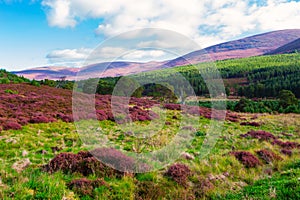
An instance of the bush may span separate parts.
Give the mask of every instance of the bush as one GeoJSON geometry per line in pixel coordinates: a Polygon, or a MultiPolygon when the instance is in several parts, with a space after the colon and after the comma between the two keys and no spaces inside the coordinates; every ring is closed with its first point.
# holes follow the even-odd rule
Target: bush
{"type": "Polygon", "coordinates": [[[157,184],[152,181],[141,181],[143,182],[138,182],[136,186],[137,186],[135,193],[136,199],[139,200],[147,200],[158,199],[162,198],[165,194],[165,190],[162,188],[157,184]]]}
{"type": "Polygon", "coordinates": [[[119,176],[122,174],[108,166],[102,163],[98,160],[90,153],[86,151],[81,151],[77,154],[69,153],[61,153],[51,160],[47,165],[43,166],[43,170],[49,172],[49,173],[53,173],[60,170],[64,172],[65,173],[79,173],[85,176],[87,176],[91,174],[93,174],[99,177],[114,177],[119,176]]]}
{"type": "Polygon", "coordinates": [[[9,84],[10,82],[11,81],[7,78],[3,78],[1,79],[0,80],[0,84],[9,84]]]}
{"type": "Polygon", "coordinates": [[[235,152],[231,152],[230,154],[234,155],[236,159],[240,161],[244,166],[248,168],[252,168],[256,167],[261,164],[259,160],[259,159],[249,152],[243,151],[237,151],[235,152]]]}
{"type": "Polygon", "coordinates": [[[243,112],[245,112],[245,108],[248,107],[248,106],[250,102],[251,101],[245,98],[241,98],[238,103],[238,104],[235,105],[234,111],[243,112]]]}
{"type": "Polygon", "coordinates": [[[240,123],[240,125],[245,126],[247,126],[245,125],[257,127],[261,126],[261,124],[257,122],[244,122],[240,123]]]}
{"type": "Polygon", "coordinates": [[[135,160],[132,158],[127,156],[121,152],[113,148],[98,148],[90,152],[96,157],[106,164],[115,169],[123,172],[127,172],[131,173],[135,171],[137,166],[135,164],[135,160]]]}
{"type": "Polygon", "coordinates": [[[177,163],[170,166],[165,174],[165,175],[170,177],[176,182],[181,185],[186,186],[187,186],[187,182],[188,178],[191,174],[191,169],[190,171],[189,167],[184,164],[178,163],[177,163]]]}
{"type": "Polygon", "coordinates": [[[74,122],[73,116],[71,114],[67,114],[59,113],[59,115],[58,113],[56,117],[59,119],[60,119],[65,122],[74,122]]]}
{"type": "Polygon", "coordinates": [[[60,153],[47,164],[48,165],[43,166],[43,169],[48,172],[51,173],[52,173],[56,172],[60,170],[64,172],[65,173],[72,173],[76,171],[78,162],[82,159],[81,157],[75,154],[71,153],[60,153]]]}
{"type": "Polygon", "coordinates": [[[47,123],[55,121],[55,119],[53,118],[48,117],[40,115],[36,116],[33,116],[30,120],[29,122],[32,123],[47,123]]]}
{"type": "Polygon", "coordinates": [[[207,179],[205,179],[201,177],[199,177],[194,184],[195,184],[194,187],[193,192],[194,190],[195,196],[197,199],[201,199],[205,197],[206,194],[210,191],[214,189],[214,186],[209,179],[205,178],[207,179]]]}
{"type": "Polygon", "coordinates": [[[22,129],[22,127],[18,122],[14,121],[8,121],[2,125],[4,130],[11,130],[9,129],[14,130],[18,130],[22,129]]]}
{"type": "Polygon", "coordinates": [[[166,104],[165,103],[164,108],[171,110],[181,110],[181,104],[166,104]]]}
{"type": "Polygon", "coordinates": [[[80,196],[85,196],[87,195],[93,197],[93,192],[95,188],[103,186],[107,186],[107,184],[103,179],[89,180],[85,178],[80,178],[82,179],[78,179],[74,180],[67,184],[68,187],[80,196]]]}
{"type": "Polygon", "coordinates": [[[291,141],[284,142],[280,140],[276,140],[278,139],[274,140],[272,143],[273,145],[277,145],[283,148],[287,149],[291,149],[300,148],[300,144],[296,142],[289,142],[291,141]]]}
{"type": "Polygon", "coordinates": [[[292,91],[286,90],[282,90],[281,92],[280,90],[279,97],[279,103],[281,107],[286,108],[292,105],[294,105],[298,106],[298,101],[296,97],[295,96],[292,91]]]}
{"type": "Polygon", "coordinates": [[[38,87],[40,87],[40,83],[38,81],[34,80],[33,79],[30,83],[30,85],[38,87]]]}
{"type": "Polygon", "coordinates": [[[94,157],[86,157],[88,158],[83,158],[82,160],[78,162],[76,168],[76,172],[78,172],[85,176],[92,174],[96,175],[98,177],[103,177],[103,178],[107,177],[112,178],[117,176],[117,174],[120,178],[121,173],[120,173],[108,166],[104,164],[98,160],[94,157]]]}
{"type": "Polygon", "coordinates": [[[18,91],[7,89],[6,88],[5,93],[12,94],[18,94],[18,91]]]}
{"type": "Polygon", "coordinates": [[[239,136],[244,137],[250,137],[255,138],[266,141],[270,141],[276,139],[276,137],[272,134],[268,132],[260,130],[256,131],[253,130],[249,131],[249,132],[245,134],[242,134],[239,136]]]}
{"type": "Polygon", "coordinates": [[[262,150],[256,151],[256,152],[260,157],[262,159],[268,164],[268,163],[272,163],[273,161],[282,160],[282,158],[280,156],[276,154],[271,151],[264,149],[262,150]]]}
{"type": "Polygon", "coordinates": [[[300,113],[300,109],[298,105],[294,104],[296,105],[291,105],[281,111],[284,113],[300,113]]]}
{"type": "Polygon", "coordinates": [[[283,149],[282,148],[281,153],[288,156],[292,156],[292,151],[288,149],[283,149]]]}

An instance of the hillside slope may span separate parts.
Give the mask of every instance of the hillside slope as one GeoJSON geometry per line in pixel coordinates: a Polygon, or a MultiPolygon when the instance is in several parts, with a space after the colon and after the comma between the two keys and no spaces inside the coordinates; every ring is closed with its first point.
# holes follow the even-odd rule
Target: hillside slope
{"type": "Polygon", "coordinates": [[[26,78],[22,77],[21,77],[14,74],[6,71],[6,70],[0,68],[0,84],[3,83],[11,83],[9,82],[18,83],[29,82],[31,81],[26,78]]]}
{"type": "Polygon", "coordinates": [[[108,63],[98,63],[80,68],[48,67],[37,68],[15,72],[15,74],[24,76],[31,79],[58,79],[61,77],[66,77],[70,80],[74,80],[76,77],[76,73],[81,70],[85,74],[81,77],[76,78],[82,79],[94,77],[109,77],[120,76],[159,69],[177,66],[200,63],[203,62],[229,59],[236,58],[240,58],[263,55],[285,45],[294,41],[300,37],[300,29],[291,29],[289,30],[283,30],[270,32],[257,35],[208,47],[204,49],[192,52],[188,54],[170,61],[141,63],[137,62],[114,62],[108,65],[108,63]],[[108,69],[103,74],[102,72],[104,68],[108,69]]]}
{"type": "Polygon", "coordinates": [[[289,53],[293,53],[297,51],[300,51],[300,38],[296,40],[283,46],[278,48],[279,49],[275,49],[275,50],[268,53],[267,54],[267,55],[282,54],[289,53]]]}
{"type": "Polygon", "coordinates": [[[166,64],[170,67],[176,66],[199,63],[209,61],[222,60],[236,58],[242,58],[261,55],[268,53],[297,39],[300,37],[300,29],[292,29],[290,30],[283,30],[270,32],[252,36],[241,39],[220,44],[205,48],[205,49],[193,52],[173,60],[166,64]]]}

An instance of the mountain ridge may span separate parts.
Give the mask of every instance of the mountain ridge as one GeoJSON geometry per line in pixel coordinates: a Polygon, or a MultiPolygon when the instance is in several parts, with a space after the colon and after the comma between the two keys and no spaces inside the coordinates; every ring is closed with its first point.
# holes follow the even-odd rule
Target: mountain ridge
{"type": "Polygon", "coordinates": [[[159,69],[191,64],[195,64],[203,62],[248,57],[264,55],[281,48],[292,43],[300,38],[300,29],[288,29],[286,30],[281,30],[264,33],[259,34],[243,38],[214,45],[206,48],[191,52],[180,57],[170,60],[158,62],[149,62],[145,63],[137,62],[129,62],[121,61],[109,63],[98,63],[79,68],[47,67],[41,67],[20,71],[12,72],[30,79],[59,79],[63,77],[70,80],[90,78],[93,77],[108,77],[121,76],[159,69]],[[80,76],[75,76],[78,72],[80,76]]]}
{"type": "Polygon", "coordinates": [[[300,51],[300,38],[298,39],[297,39],[287,44],[276,49],[272,51],[267,53],[266,55],[285,54],[283,53],[293,53],[297,51],[300,51]]]}

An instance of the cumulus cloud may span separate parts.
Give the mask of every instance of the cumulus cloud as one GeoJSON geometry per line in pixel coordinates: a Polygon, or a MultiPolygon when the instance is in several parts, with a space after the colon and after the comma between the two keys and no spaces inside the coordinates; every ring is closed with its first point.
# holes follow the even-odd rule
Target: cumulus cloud
{"type": "Polygon", "coordinates": [[[112,47],[106,46],[108,47],[103,47],[95,49],[87,49],[83,48],[77,49],[72,49],[54,50],[45,57],[49,60],[49,63],[54,64],[66,64],[74,66],[86,65],[94,63],[107,62],[111,62],[116,60],[144,62],[148,61],[165,59],[167,53],[161,50],[139,49],[134,49],[134,50],[117,47],[112,47]]]}
{"type": "Polygon", "coordinates": [[[49,54],[47,58],[52,62],[63,60],[67,60],[76,61],[89,56],[90,60],[97,59],[103,61],[110,60],[116,58],[130,60],[147,60],[164,58],[169,58],[160,49],[173,49],[182,55],[189,52],[215,44],[237,38],[241,36],[262,32],[274,30],[294,28],[299,28],[300,14],[300,2],[297,0],[243,0],[239,1],[233,0],[187,0],[183,1],[177,0],[103,0],[99,1],[91,0],[43,0],[42,4],[46,9],[47,18],[50,26],[55,26],[63,28],[68,27],[74,27],[83,20],[94,19],[99,19],[99,25],[95,29],[95,33],[106,37],[110,37],[128,31],[145,28],[154,28],[171,30],[191,39],[196,42],[198,46],[188,42],[183,37],[181,38],[175,34],[163,33],[156,37],[152,37],[151,29],[141,34],[137,31],[123,35],[124,41],[119,42],[119,46],[108,46],[97,49],[97,51],[92,53],[90,49],[70,49],[55,51],[49,54]],[[128,54],[131,48],[127,46],[122,46],[126,40],[132,40],[133,38],[138,41],[136,49],[141,48],[156,47],[156,51],[138,50],[128,54]]]}
{"type": "Polygon", "coordinates": [[[86,59],[92,51],[92,49],[81,48],[79,49],[71,49],[55,50],[48,54],[46,57],[51,63],[68,62],[73,62],[82,61],[86,59]]]}
{"type": "Polygon", "coordinates": [[[76,24],[77,23],[75,19],[76,17],[75,13],[72,13],[76,11],[74,10],[72,10],[70,6],[71,6],[71,1],[67,0],[54,0],[56,1],[50,0],[44,0],[42,3],[42,5],[49,8],[48,12],[47,13],[48,21],[50,26],[55,26],[63,28],[68,27],[74,27],[76,24]]]}
{"type": "Polygon", "coordinates": [[[161,59],[164,58],[164,57],[166,53],[164,51],[160,50],[136,50],[134,51],[129,53],[121,57],[125,60],[136,61],[149,61],[156,60],[156,61],[161,59]]]}
{"type": "Polygon", "coordinates": [[[129,0],[125,1],[121,0],[103,0],[99,1],[89,0],[44,0],[42,4],[48,8],[47,15],[50,26],[67,27],[73,27],[81,20],[92,18],[101,18],[102,23],[96,28],[96,33],[108,36],[115,35],[132,29],[149,27],[169,29],[183,34],[201,42],[201,37],[214,37],[217,41],[226,40],[244,33],[258,31],[288,28],[295,28],[299,27],[299,14],[300,2],[295,0],[291,1],[285,0],[264,0],[260,1],[252,0],[244,0],[240,1],[232,0],[187,0],[183,2],[179,0],[129,0]],[[206,27],[206,29],[201,29],[201,27],[206,27]]]}

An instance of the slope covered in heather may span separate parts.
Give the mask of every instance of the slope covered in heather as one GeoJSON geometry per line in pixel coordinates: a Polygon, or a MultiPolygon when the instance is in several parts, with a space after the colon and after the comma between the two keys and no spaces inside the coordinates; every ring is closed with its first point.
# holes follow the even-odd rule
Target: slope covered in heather
{"type": "Polygon", "coordinates": [[[300,37],[299,39],[292,41],[292,42],[282,46],[268,53],[267,54],[267,55],[278,54],[292,53],[299,52],[300,50],[300,37]]]}
{"type": "Polygon", "coordinates": [[[43,67],[14,72],[13,73],[27,77],[31,79],[52,79],[56,80],[65,77],[70,80],[79,79],[84,79],[88,77],[110,77],[121,76],[160,69],[191,64],[195,64],[203,62],[238,58],[242,58],[261,55],[268,53],[297,39],[300,37],[300,29],[291,29],[289,30],[283,30],[270,32],[252,36],[219,44],[196,51],[190,53],[174,59],[160,62],[148,62],[144,63],[134,62],[127,62],[97,63],[79,68],[55,67],[43,67]],[[83,77],[76,77],[76,74],[80,71],[82,71],[83,77]],[[105,73],[102,69],[106,69],[105,73]]]}

